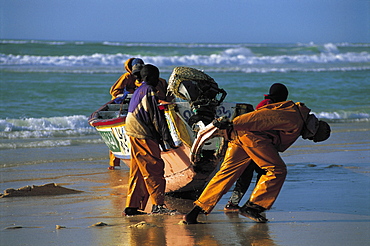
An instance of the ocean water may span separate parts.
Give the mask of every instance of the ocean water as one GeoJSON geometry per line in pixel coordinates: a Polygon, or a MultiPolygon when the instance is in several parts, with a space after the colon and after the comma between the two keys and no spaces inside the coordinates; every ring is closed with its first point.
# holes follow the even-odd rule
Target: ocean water
{"type": "Polygon", "coordinates": [[[175,66],[188,66],[202,70],[213,78],[228,94],[225,101],[250,103],[256,106],[268,92],[270,85],[277,82],[284,83],[289,89],[289,99],[306,103],[318,117],[329,122],[356,124],[370,121],[370,106],[369,102],[370,84],[370,43],[337,43],[317,44],[313,43],[281,44],[253,44],[179,43],[135,43],[107,42],[16,40],[0,40],[0,81],[1,85],[0,132],[0,150],[30,148],[42,148],[102,143],[95,129],[88,125],[87,120],[91,113],[110,100],[109,88],[123,72],[123,64],[129,57],[140,57],[146,62],[158,66],[161,72],[161,77],[167,80],[175,66]]]}

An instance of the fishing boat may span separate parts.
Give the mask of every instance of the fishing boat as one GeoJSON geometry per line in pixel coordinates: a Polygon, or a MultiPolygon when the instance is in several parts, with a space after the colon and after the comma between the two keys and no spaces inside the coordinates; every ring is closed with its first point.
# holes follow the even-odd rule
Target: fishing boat
{"type": "MultiPolygon", "coordinates": [[[[236,116],[253,110],[253,106],[245,103],[224,102],[227,93],[218,87],[217,83],[210,76],[199,70],[187,67],[175,67],[169,79],[168,91],[176,97],[174,102],[158,105],[164,109],[165,115],[175,147],[160,153],[165,163],[166,193],[175,195],[184,193],[197,194],[202,191],[206,183],[213,175],[223,158],[226,144],[225,137],[214,135],[200,146],[195,146],[200,136],[204,137],[208,135],[207,128],[215,118],[226,117],[231,119],[236,116]],[[197,158],[194,158],[195,147],[197,158]]],[[[125,122],[128,111],[128,105],[132,94],[126,94],[118,100],[109,101],[93,113],[88,120],[89,124],[96,128],[105,143],[115,156],[123,160],[128,167],[130,161],[130,143],[125,131],[125,122]]]]}

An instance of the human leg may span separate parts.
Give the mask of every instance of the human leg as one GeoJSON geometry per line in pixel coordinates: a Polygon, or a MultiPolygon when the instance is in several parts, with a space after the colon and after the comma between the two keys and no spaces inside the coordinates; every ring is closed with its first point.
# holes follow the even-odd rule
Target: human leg
{"type": "Polygon", "coordinates": [[[256,164],[252,161],[246,168],[236,182],[231,197],[230,197],[228,202],[224,209],[225,211],[232,212],[238,212],[239,210],[239,203],[248,189],[250,185],[251,181],[253,177],[253,173],[255,169],[256,164]]]}
{"type": "Polygon", "coordinates": [[[210,213],[214,207],[224,194],[229,190],[232,185],[241,174],[249,163],[248,157],[245,152],[242,148],[232,141],[229,143],[228,148],[226,152],[224,160],[219,170],[211,180],[203,191],[199,198],[194,202],[195,206],[188,214],[184,216],[185,221],[189,223],[195,223],[199,212],[203,210],[206,213],[210,213]]]}
{"type": "Polygon", "coordinates": [[[142,176],[134,158],[131,159],[130,168],[129,181],[126,202],[126,207],[132,207],[144,210],[148,201],[149,197],[149,194],[146,188],[143,177],[142,176]]]}
{"type": "Polygon", "coordinates": [[[239,209],[239,213],[244,216],[249,218],[257,222],[261,223],[265,223],[268,221],[264,215],[260,214],[266,210],[264,208],[252,203],[248,201],[247,202],[247,203],[239,209]]]}
{"type": "MultiPolygon", "coordinates": [[[[138,161],[136,157],[136,148],[134,147],[131,152],[130,170],[129,177],[128,189],[126,201],[126,207],[124,213],[126,215],[133,215],[142,214],[142,212],[136,211],[139,209],[144,210],[146,206],[147,202],[149,198],[149,194],[146,188],[143,177],[141,173],[138,165],[138,161]]],[[[134,142],[132,146],[136,144],[134,142]]]]}
{"type": "Polygon", "coordinates": [[[164,162],[161,157],[161,153],[157,142],[149,139],[135,139],[131,141],[133,141],[135,146],[136,155],[135,156],[147,191],[153,204],[152,213],[157,214],[163,214],[172,213],[176,211],[168,209],[164,203],[165,197],[165,191],[166,181],[164,177],[164,162]]]}
{"type": "Polygon", "coordinates": [[[267,219],[260,214],[266,210],[271,208],[281,190],[283,184],[287,173],[286,166],[284,162],[281,158],[278,152],[272,144],[265,145],[267,146],[256,148],[245,147],[245,150],[248,154],[266,174],[262,175],[259,180],[249,199],[244,206],[240,207],[240,214],[249,218],[257,222],[267,222],[267,219]]]}
{"type": "Polygon", "coordinates": [[[164,204],[164,198],[165,188],[166,182],[164,176],[164,161],[161,159],[159,145],[155,141],[148,139],[140,139],[134,138],[135,151],[136,155],[135,157],[137,161],[138,167],[143,177],[146,188],[150,196],[152,203],[156,205],[160,205],[164,204]]]}
{"type": "Polygon", "coordinates": [[[196,224],[198,223],[197,218],[199,214],[202,210],[202,208],[196,205],[195,205],[192,210],[185,215],[184,216],[184,221],[188,224],[196,224]]]}
{"type": "Polygon", "coordinates": [[[108,169],[111,170],[115,170],[115,168],[120,167],[120,159],[115,156],[112,152],[112,151],[109,150],[109,165],[108,169]]]}
{"type": "Polygon", "coordinates": [[[245,147],[245,149],[248,154],[255,162],[260,168],[266,172],[266,174],[261,176],[257,184],[250,197],[249,201],[262,207],[266,209],[270,209],[277,197],[284,183],[287,173],[286,166],[275,147],[271,144],[267,144],[266,146],[259,148],[253,148],[245,147]]]}
{"type": "Polygon", "coordinates": [[[261,177],[261,176],[266,174],[266,171],[262,169],[257,165],[256,164],[254,165],[255,169],[254,171],[257,173],[256,181],[255,185],[257,185],[259,180],[261,177]]]}

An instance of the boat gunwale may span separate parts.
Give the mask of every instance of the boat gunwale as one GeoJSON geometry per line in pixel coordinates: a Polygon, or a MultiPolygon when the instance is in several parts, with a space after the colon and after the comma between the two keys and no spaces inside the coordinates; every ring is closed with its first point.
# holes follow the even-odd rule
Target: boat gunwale
{"type": "Polygon", "coordinates": [[[94,127],[111,127],[120,126],[125,123],[126,119],[126,115],[115,118],[107,119],[99,119],[98,116],[99,112],[109,111],[107,110],[110,103],[111,104],[117,104],[113,102],[115,101],[113,100],[111,100],[99,108],[99,109],[92,113],[88,119],[89,124],[94,127]]]}

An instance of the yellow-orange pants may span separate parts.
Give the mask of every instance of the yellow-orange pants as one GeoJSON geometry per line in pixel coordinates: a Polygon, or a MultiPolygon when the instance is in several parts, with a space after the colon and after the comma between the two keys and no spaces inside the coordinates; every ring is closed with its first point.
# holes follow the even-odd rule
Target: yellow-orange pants
{"type": "Polygon", "coordinates": [[[166,183],[164,176],[164,162],[161,158],[161,154],[159,146],[156,141],[148,139],[139,139],[130,136],[131,150],[131,155],[130,170],[128,191],[126,203],[126,207],[138,208],[144,210],[150,196],[151,202],[155,205],[160,205],[164,204],[165,187],[166,183]]]}
{"type": "Polygon", "coordinates": [[[110,158],[109,163],[109,165],[112,166],[120,166],[120,159],[116,157],[113,153],[114,152],[109,151],[109,160],[110,158]]]}
{"type": "Polygon", "coordinates": [[[262,175],[251,195],[249,201],[250,201],[266,209],[270,209],[277,197],[285,180],[287,172],[285,163],[281,158],[278,152],[271,142],[267,141],[262,146],[254,147],[249,147],[242,142],[243,138],[238,138],[230,142],[229,142],[223,163],[221,165],[220,169],[210,181],[201,195],[194,203],[196,205],[202,208],[206,213],[210,213],[221,198],[231,187],[240,176],[252,160],[261,168],[266,171],[266,175],[262,175]]]}

